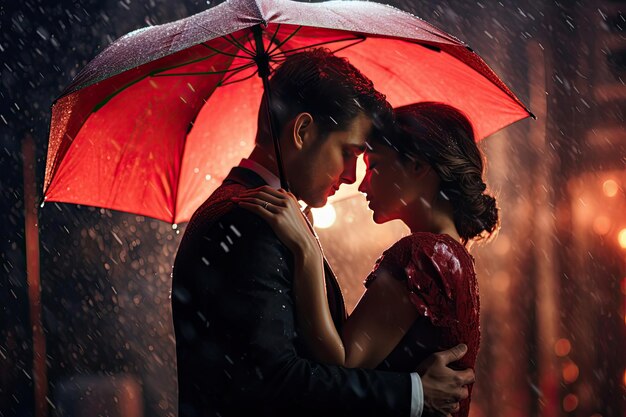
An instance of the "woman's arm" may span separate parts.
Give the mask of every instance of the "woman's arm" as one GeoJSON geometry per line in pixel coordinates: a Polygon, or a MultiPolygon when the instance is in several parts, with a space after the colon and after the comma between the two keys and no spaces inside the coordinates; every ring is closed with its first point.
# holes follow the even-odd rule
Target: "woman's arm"
{"type": "Polygon", "coordinates": [[[323,257],[318,247],[294,253],[294,295],[296,302],[296,309],[298,324],[305,338],[307,345],[316,359],[324,363],[344,366],[345,362],[345,352],[344,345],[336,329],[330,313],[326,291],[324,276],[323,257]]]}
{"type": "Polygon", "coordinates": [[[355,367],[374,368],[384,360],[400,342],[418,316],[418,312],[409,299],[409,294],[405,283],[397,279],[384,269],[380,268],[376,271],[377,278],[370,284],[345,324],[343,328],[342,337],[346,351],[345,367],[355,367]]]}
{"type": "Polygon", "coordinates": [[[263,187],[242,194],[235,200],[240,206],[257,214],[269,224],[282,242],[294,254],[294,281],[293,286],[298,326],[310,351],[317,360],[324,363],[343,366],[345,362],[345,350],[341,339],[335,327],[331,316],[326,293],[324,274],[323,257],[319,243],[311,231],[296,199],[292,194],[267,187],[263,187]]]}
{"type": "Polygon", "coordinates": [[[258,214],[270,224],[280,239],[293,252],[295,265],[294,290],[298,322],[307,344],[316,358],[321,362],[349,367],[375,368],[397,345],[406,333],[419,314],[409,300],[406,285],[393,277],[382,268],[377,271],[377,278],[369,287],[360,300],[354,311],[345,324],[341,336],[336,330],[329,309],[325,288],[323,258],[319,244],[311,232],[295,198],[289,194],[266,186],[242,195],[237,201],[243,207],[258,214]]]}

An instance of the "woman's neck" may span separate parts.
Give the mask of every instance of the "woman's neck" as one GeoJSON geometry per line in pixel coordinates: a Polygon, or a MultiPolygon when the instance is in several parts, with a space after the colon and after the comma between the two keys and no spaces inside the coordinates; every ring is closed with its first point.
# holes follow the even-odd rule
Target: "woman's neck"
{"type": "Polygon", "coordinates": [[[402,219],[410,229],[412,233],[421,232],[428,232],[438,234],[447,234],[461,243],[461,239],[454,222],[453,211],[451,204],[447,201],[435,198],[432,205],[423,200],[418,202],[419,207],[411,207],[407,206],[407,213],[411,213],[402,219]]]}

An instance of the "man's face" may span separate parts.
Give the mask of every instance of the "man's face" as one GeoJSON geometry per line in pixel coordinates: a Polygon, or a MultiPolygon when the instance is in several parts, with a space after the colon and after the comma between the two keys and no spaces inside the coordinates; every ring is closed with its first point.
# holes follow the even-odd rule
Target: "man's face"
{"type": "Polygon", "coordinates": [[[320,207],[325,205],[329,196],[333,195],[342,184],[346,183],[350,184],[356,182],[356,169],[357,157],[364,152],[366,140],[370,133],[372,126],[372,120],[363,114],[359,114],[348,125],[347,130],[331,132],[324,138],[316,137],[305,141],[296,161],[289,169],[289,179],[292,190],[298,197],[311,207],[320,207]]]}

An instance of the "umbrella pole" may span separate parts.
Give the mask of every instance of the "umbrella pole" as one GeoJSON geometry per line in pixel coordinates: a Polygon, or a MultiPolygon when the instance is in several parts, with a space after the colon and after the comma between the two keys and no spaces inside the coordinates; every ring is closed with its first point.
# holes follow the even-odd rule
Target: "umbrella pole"
{"type": "Polygon", "coordinates": [[[289,188],[285,173],[284,168],[275,118],[272,111],[271,90],[270,91],[269,78],[270,71],[269,64],[269,54],[265,50],[262,37],[262,30],[261,25],[255,25],[252,28],[256,46],[256,54],[254,58],[258,68],[259,77],[262,79],[266,104],[267,117],[269,122],[270,132],[273,143],[281,186],[284,190],[289,191],[289,188]]]}

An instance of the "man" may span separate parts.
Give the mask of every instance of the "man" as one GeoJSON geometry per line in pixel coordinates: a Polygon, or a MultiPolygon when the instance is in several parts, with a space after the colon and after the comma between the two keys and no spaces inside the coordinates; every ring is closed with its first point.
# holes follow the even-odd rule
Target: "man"
{"type": "MultiPolygon", "coordinates": [[[[245,190],[265,185],[280,187],[263,100],[259,114],[259,125],[254,152],[232,170],[224,182],[195,213],[187,227],[176,258],[173,275],[172,309],[176,335],[179,385],[179,416],[394,416],[411,417],[423,414],[446,415],[458,407],[458,401],[468,395],[466,385],[473,382],[472,370],[454,372],[445,366],[463,356],[462,347],[436,354],[423,364],[421,375],[346,368],[321,364],[311,360],[297,333],[292,285],[294,264],[291,253],[279,240],[268,225],[255,215],[236,206],[230,199],[245,190]]],[[[325,50],[318,49],[290,56],[276,71],[270,82],[285,169],[292,193],[312,207],[323,206],[342,183],[353,183],[356,179],[356,158],[364,151],[366,138],[371,134],[374,120],[387,118],[392,110],[385,99],[362,74],[346,61],[325,50]]],[[[336,326],[340,329],[345,313],[341,291],[331,270],[325,270],[329,303],[336,326]]]]}

